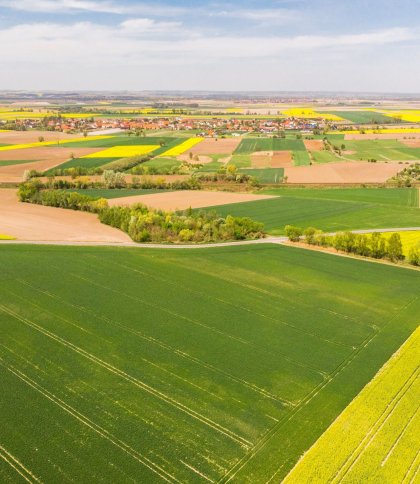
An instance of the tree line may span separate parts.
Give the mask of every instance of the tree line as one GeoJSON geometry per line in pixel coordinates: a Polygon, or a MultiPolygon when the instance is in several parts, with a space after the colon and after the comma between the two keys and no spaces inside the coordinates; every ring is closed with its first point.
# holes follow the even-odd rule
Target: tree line
{"type": "Polygon", "coordinates": [[[27,182],[19,186],[18,194],[21,201],[68,209],[79,210],[98,214],[99,220],[103,223],[119,229],[127,233],[135,242],[176,243],[183,243],[187,242],[200,243],[236,240],[255,239],[264,237],[264,227],[262,223],[256,222],[247,217],[235,217],[231,216],[221,217],[214,211],[197,211],[189,210],[177,212],[172,212],[149,208],[141,204],[136,204],[129,207],[109,207],[107,200],[103,198],[96,198],[75,192],[60,190],[49,190],[41,189],[39,183],[27,182]]]}
{"type": "MultiPolygon", "coordinates": [[[[309,227],[305,229],[290,225],[285,225],[285,233],[291,242],[296,242],[303,241],[310,245],[325,247],[332,247],[339,251],[379,259],[387,259],[395,263],[404,260],[403,247],[399,233],[392,233],[389,237],[385,237],[379,232],[374,232],[370,234],[359,234],[348,231],[340,232],[334,235],[329,235],[313,227],[309,227]]],[[[420,266],[420,246],[414,246],[409,251],[407,259],[409,263],[416,266],[420,266]]]]}

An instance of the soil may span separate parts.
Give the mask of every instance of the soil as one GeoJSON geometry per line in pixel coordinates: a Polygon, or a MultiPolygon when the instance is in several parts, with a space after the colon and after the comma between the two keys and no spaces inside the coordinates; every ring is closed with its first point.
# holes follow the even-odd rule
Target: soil
{"type": "Polygon", "coordinates": [[[44,139],[44,141],[54,141],[68,139],[80,138],[82,134],[68,134],[59,132],[47,131],[7,131],[3,132],[0,132],[0,143],[9,144],[15,144],[34,143],[39,141],[38,137],[42,136],[44,139]]]}
{"type": "Polygon", "coordinates": [[[140,203],[155,208],[166,210],[183,210],[189,208],[197,208],[221,205],[273,198],[275,198],[271,196],[242,193],[221,192],[213,191],[205,191],[184,190],[180,191],[168,192],[154,194],[110,199],[108,202],[110,206],[127,206],[136,203],[140,203]]]}
{"type": "Polygon", "coordinates": [[[323,147],[323,141],[321,140],[303,140],[305,146],[308,151],[321,151],[323,147]]]}
{"type": "Polygon", "coordinates": [[[92,242],[113,242],[117,243],[132,242],[126,233],[100,223],[96,215],[83,212],[19,202],[15,189],[0,189],[0,233],[5,233],[18,239],[32,241],[92,242]]]}
{"type": "Polygon", "coordinates": [[[289,167],[293,165],[293,160],[291,151],[274,151],[273,154],[271,161],[271,167],[274,168],[284,168],[289,167]]]}
{"type": "Polygon", "coordinates": [[[236,138],[229,138],[217,139],[208,138],[210,139],[205,139],[200,143],[188,150],[188,153],[191,152],[195,155],[196,154],[200,155],[211,154],[232,154],[237,147],[241,141],[240,137],[236,138]]]}

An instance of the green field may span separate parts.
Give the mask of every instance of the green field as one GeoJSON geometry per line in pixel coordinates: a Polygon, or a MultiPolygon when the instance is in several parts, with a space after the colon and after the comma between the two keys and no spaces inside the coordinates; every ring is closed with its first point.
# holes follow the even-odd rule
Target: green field
{"type": "Polygon", "coordinates": [[[264,223],[267,231],[272,234],[278,235],[284,233],[284,225],[291,224],[305,227],[312,226],[327,231],[397,227],[403,227],[420,226],[420,210],[418,206],[418,191],[414,189],[329,189],[322,190],[312,189],[286,189],[281,188],[262,191],[266,194],[278,195],[278,198],[213,207],[223,216],[230,214],[236,216],[247,216],[264,223]]]}
{"type": "Polygon", "coordinates": [[[268,184],[281,183],[283,179],[284,172],[284,168],[264,168],[260,169],[239,169],[240,173],[244,173],[251,176],[255,177],[260,183],[268,184]]]}
{"type": "Polygon", "coordinates": [[[362,482],[366,481],[387,483],[396,482],[414,482],[419,469],[418,436],[420,425],[419,403],[420,387],[419,371],[420,363],[420,326],[374,378],[351,403],[314,445],[286,478],[285,484],[299,484],[303,482],[331,482],[335,480],[346,483],[362,482]]]}
{"type": "Polygon", "coordinates": [[[0,167],[7,166],[15,165],[20,164],[32,163],[40,160],[0,160],[0,167]]]}
{"type": "Polygon", "coordinates": [[[234,152],[234,154],[247,154],[259,151],[306,151],[305,145],[302,140],[295,139],[267,138],[244,138],[234,152]]]}
{"type": "Polygon", "coordinates": [[[412,148],[408,147],[401,142],[396,140],[347,140],[343,142],[345,145],[345,150],[353,151],[355,153],[349,154],[342,153],[343,158],[358,160],[366,160],[374,158],[379,161],[398,160],[420,160],[420,148],[412,148]]]}
{"type": "Polygon", "coordinates": [[[0,355],[2,433],[0,481],[17,482],[19,472],[46,482],[170,482],[229,481],[243,483],[278,482],[291,469],[301,454],[309,448],[417,326],[420,303],[418,296],[419,272],[294,248],[266,245],[171,251],[96,247],[1,246],[0,319],[1,338],[0,355]]]}
{"type": "Polygon", "coordinates": [[[68,191],[75,192],[93,197],[103,198],[110,199],[124,197],[150,194],[166,192],[170,190],[154,189],[96,189],[92,188],[90,189],[68,189],[68,191]]]}
{"type": "Polygon", "coordinates": [[[350,121],[357,124],[374,124],[372,123],[385,124],[394,123],[398,120],[389,116],[384,115],[384,114],[372,111],[327,111],[328,114],[332,114],[340,117],[350,121]]]}
{"type": "Polygon", "coordinates": [[[181,162],[173,158],[160,158],[158,157],[146,162],[142,163],[142,166],[146,167],[147,166],[152,168],[156,168],[158,170],[168,170],[177,167],[181,165],[181,162]]]}

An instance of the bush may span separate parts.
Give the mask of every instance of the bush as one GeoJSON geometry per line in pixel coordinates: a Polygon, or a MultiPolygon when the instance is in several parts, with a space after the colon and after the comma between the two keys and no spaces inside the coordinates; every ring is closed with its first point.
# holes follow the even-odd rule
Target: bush
{"type": "Polygon", "coordinates": [[[303,231],[301,228],[294,226],[290,225],[286,225],[285,228],[285,233],[289,240],[295,242],[299,241],[301,236],[303,235],[303,231]]]}

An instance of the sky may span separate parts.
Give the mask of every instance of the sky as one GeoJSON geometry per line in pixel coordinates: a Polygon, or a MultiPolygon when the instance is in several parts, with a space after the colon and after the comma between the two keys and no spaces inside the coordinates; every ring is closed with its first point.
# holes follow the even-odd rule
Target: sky
{"type": "Polygon", "coordinates": [[[27,90],[136,90],[255,91],[328,91],[420,93],[420,0],[247,0],[243,1],[131,0],[0,0],[0,89],[27,90]]]}

